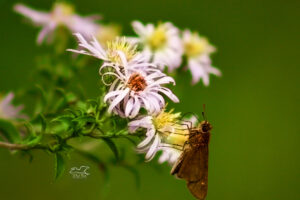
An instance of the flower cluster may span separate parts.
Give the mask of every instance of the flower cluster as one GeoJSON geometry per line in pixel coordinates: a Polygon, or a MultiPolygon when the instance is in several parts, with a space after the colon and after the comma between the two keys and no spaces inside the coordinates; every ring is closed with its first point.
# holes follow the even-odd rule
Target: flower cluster
{"type": "Polygon", "coordinates": [[[102,77],[103,83],[109,86],[109,92],[104,96],[104,101],[109,103],[108,112],[113,112],[122,117],[134,118],[138,115],[141,108],[143,108],[150,114],[158,114],[165,106],[165,101],[162,95],[163,94],[170,98],[174,102],[179,102],[178,98],[173,94],[171,90],[163,86],[165,84],[171,83],[175,84],[174,79],[161,72],[154,63],[147,62],[143,53],[139,53],[134,45],[130,43],[124,38],[118,38],[108,44],[107,49],[103,48],[99,42],[94,37],[92,41],[88,42],[81,34],[77,33],[76,35],[78,39],[80,47],[85,49],[83,50],[69,50],[73,52],[90,55],[95,57],[103,61],[103,63],[99,70],[102,77]],[[107,84],[104,80],[105,75],[111,77],[113,82],[107,84]]]}
{"type": "MultiPolygon", "coordinates": [[[[221,72],[216,68],[212,66],[210,54],[215,52],[215,48],[210,44],[206,38],[201,36],[196,32],[192,32],[188,29],[181,31],[170,22],[160,23],[156,25],[150,24],[145,25],[138,21],[134,21],[132,24],[133,29],[137,35],[136,37],[126,37],[128,42],[138,46],[141,55],[143,53],[144,60],[156,65],[158,69],[163,70],[166,68],[168,72],[172,72],[182,65],[184,57],[187,61],[187,65],[184,69],[189,69],[192,75],[192,83],[195,84],[202,80],[205,86],[209,86],[209,75],[213,74],[217,76],[221,76],[221,72]]],[[[30,19],[36,25],[42,27],[37,39],[38,44],[41,44],[46,37],[51,41],[55,29],[60,26],[66,27],[73,33],[80,34],[86,40],[95,40],[101,45],[101,49],[111,49],[116,48],[108,45],[114,40],[121,35],[120,27],[112,24],[106,25],[98,23],[96,21],[102,17],[95,15],[83,17],[75,13],[73,6],[65,3],[55,3],[52,10],[49,12],[37,11],[21,4],[15,5],[14,10],[30,19]]],[[[98,52],[92,52],[93,56],[105,60],[104,57],[98,57],[103,55],[96,55],[98,52]]],[[[93,44],[87,44],[97,48],[93,44]]],[[[88,48],[89,52],[92,49],[88,48]]],[[[81,45],[87,45],[82,43],[81,45]]],[[[141,59],[140,55],[138,58],[141,59]]]]}
{"type": "Polygon", "coordinates": [[[168,74],[180,68],[189,69],[192,75],[192,85],[202,80],[205,86],[209,86],[209,74],[221,76],[221,72],[216,68],[212,66],[210,55],[216,50],[205,37],[200,36],[197,32],[192,32],[187,29],[182,31],[170,22],[161,22],[157,24],[143,24],[137,20],[131,23],[136,36],[121,36],[119,27],[115,25],[106,25],[98,23],[99,15],[83,17],[75,13],[74,8],[68,4],[62,3],[56,3],[50,12],[43,12],[34,10],[22,4],[17,4],[14,8],[17,12],[27,17],[36,25],[42,27],[37,40],[40,45],[46,37],[51,40],[55,29],[60,26],[66,27],[76,38],[78,42],[78,48],[67,49],[73,53],[89,55],[101,61],[99,71],[103,84],[107,86],[107,91],[104,95],[103,101],[108,104],[107,112],[131,120],[128,125],[129,132],[133,133],[140,130],[146,129],[145,138],[137,147],[139,152],[146,153],[146,159],[151,160],[158,151],[162,151],[159,162],[167,161],[172,164],[177,160],[188,137],[189,133],[187,126],[181,119],[181,114],[166,110],[167,100],[179,103],[179,98],[165,85],[170,84],[175,85],[175,80],[168,74]],[[186,62],[188,66],[181,66],[186,62]]]}

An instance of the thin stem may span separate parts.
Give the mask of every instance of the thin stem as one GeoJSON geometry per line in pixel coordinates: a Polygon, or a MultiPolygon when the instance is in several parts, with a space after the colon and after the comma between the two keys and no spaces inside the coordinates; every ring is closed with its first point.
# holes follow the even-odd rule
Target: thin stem
{"type": "Polygon", "coordinates": [[[23,150],[38,149],[48,149],[48,147],[47,146],[39,145],[39,144],[34,146],[30,146],[22,144],[14,144],[0,141],[0,147],[2,148],[6,148],[12,150],[23,150]]]}

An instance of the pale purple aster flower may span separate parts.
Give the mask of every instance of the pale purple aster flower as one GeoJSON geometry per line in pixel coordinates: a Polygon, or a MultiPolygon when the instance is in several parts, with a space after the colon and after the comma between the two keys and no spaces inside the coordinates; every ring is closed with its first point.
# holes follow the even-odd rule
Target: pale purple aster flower
{"type": "MultiPolygon", "coordinates": [[[[127,41],[125,37],[120,38],[116,38],[116,39],[112,41],[108,41],[108,42],[105,48],[101,45],[95,37],[89,42],[79,33],[73,34],[77,37],[80,50],[69,49],[67,50],[76,53],[83,54],[95,57],[105,62],[101,67],[123,67],[123,61],[121,60],[126,60],[127,67],[132,68],[139,68],[141,64],[144,68],[146,62],[149,60],[149,55],[144,54],[140,53],[136,50],[137,46],[127,41]]],[[[153,64],[148,64],[153,67],[153,64]]]]}
{"type": "Polygon", "coordinates": [[[211,53],[215,52],[215,48],[211,45],[209,43],[207,39],[203,37],[200,37],[198,33],[193,33],[192,34],[190,30],[185,30],[183,33],[183,40],[185,52],[185,54],[187,57],[188,62],[187,66],[190,70],[192,75],[192,83],[195,84],[201,80],[201,78],[205,86],[209,86],[209,74],[213,74],[217,76],[221,76],[221,74],[220,70],[212,66],[210,56],[211,53]]]}
{"type": "Polygon", "coordinates": [[[148,24],[144,25],[138,21],[134,21],[132,24],[134,30],[138,36],[138,37],[130,39],[136,43],[141,45],[144,53],[150,54],[152,59],[151,61],[159,66],[162,71],[166,65],[168,67],[168,71],[171,72],[175,69],[179,67],[182,61],[183,47],[182,42],[180,38],[179,31],[171,22],[161,23],[156,26],[152,24],[148,24]]]}
{"type": "Polygon", "coordinates": [[[121,70],[116,66],[114,72],[105,72],[103,75],[115,76],[115,79],[111,85],[109,91],[104,98],[104,101],[108,101],[110,105],[107,112],[113,112],[123,117],[127,117],[132,118],[136,116],[139,112],[141,108],[145,108],[148,113],[152,114],[159,113],[165,106],[165,101],[162,95],[163,94],[170,98],[174,102],[179,102],[179,99],[173,94],[171,90],[167,88],[162,86],[162,85],[170,83],[176,84],[175,83],[174,79],[168,76],[156,69],[150,68],[142,68],[138,70],[134,70],[131,68],[129,68],[126,60],[124,56],[122,60],[124,68],[121,70]]]}
{"type": "Polygon", "coordinates": [[[22,4],[17,4],[14,6],[14,10],[19,13],[28,18],[37,26],[43,27],[38,36],[37,41],[38,44],[41,44],[46,37],[51,38],[55,29],[59,26],[64,26],[68,28],[72,33],[77,32],[81,33],[87,37],[89,37],[98,29],[99,25],[94,21],[100,18],[98,15],[89,16],[83,17],[76,14],[72,6],[68,4],[64,3],[55,3],[53,9],[49,12],[38,11],[26,6],[22,4]]]}
{"type": "Polygon", "coordinates": [[[145,160],[151,160],[155,155],[158,151],[162,150],[163,152],[162,156],[160,157],[159,162],[167,161],[172,163],[178,158],[175,150],[180,152],[184,144],[188,137],[188,129],[180,123],[179,116],[180,118],[180,113],[171,113],[174,111],[172,110],[166,113],[163,109],[160,114],[154,115],[142,116],[137,119],[132,121],[128,124],[129,132],[133,133],[139,129],[139,128],[146,129],[146,136],[144,140],[137,146],[138,152],[142,153],[146,153],[145,160]],[[173,150],[169,150],[167,149],[175,149],[173,150]]]}
{"type": "Polygon", "coordinates": [[[15,106],[12,103],[14,97],[14,93],[11,92],[4,97],[5,98],[0,99],[0,118],[7,119],[22,119],[27,118],[26,116],[20,113],[22,111],[23,107],[23,105],[15,106]]]}

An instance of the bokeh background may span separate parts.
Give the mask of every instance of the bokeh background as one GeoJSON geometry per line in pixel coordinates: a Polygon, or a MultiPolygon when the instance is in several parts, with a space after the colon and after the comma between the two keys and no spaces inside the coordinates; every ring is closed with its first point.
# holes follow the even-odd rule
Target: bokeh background
{"type": "MultiPolygon", "coordinates": [[[[181,104],[175,105],[176,110],[184,112],[192,111],[200,113],[204,102],[207,106],[207,115],[214,127],[210,147],[209,190],[207,199],[254,200],[280,200],[285,199],[300,200],[300,181],[299,141],[300,137],[299,118],[299,38],[300,0],[260,0],[244,1],[238,0],[216,1],[192,0],[153,0],[149,1],[131,0],[84,0],[72,1],[80,14],[101,13],[107,21],[117,22],[123,25],[124,33],[131,34],[130,21],[137,19],[146,22],[156,22],[160,20],[169,20],[181,28],[190,28],[198,31],[209,38],[211,42],[217,46],[218,52],[213,57],[213,63],[223,71],[223,78],[212,77],[210,86],[206,88],[201,84],[191,87],[189,74],[185,72],[178,81],[174,92],[181,98],[181,104]]],[[[156,170],[152,162],[137,166],[141,176],[141,186],[137,190],[133,176],[125,170],[117,167],[111,167],[110,184],[104,189],[103,176],[93,164],[79,156],[75,155],[69,160],[67,166],[89,165],[91,174],[86,180],[73,180],[67,172],[58,182],[53,182],[53,158],[42,152],[36,152],[34,161],[30,163],[25,159],[12,155],[6,150],[0,148],[0,199],[7,200],[22,199],[26,200],[47,199],[97,200],[106,199],[138,199],[142,200],[165,199],[193,199],[183,182],[169,175],[170,167],[166,164],[156,170]]],[[[15,0],[0,0],[0,91],[5,92],[18,89],[28,82],[35,82],[30,76],[35,65],[35,57],[42,49],[34,44],[38,30],[25,23],[23,19],[11,10],[15,0]]],[[[97,71],[92,68],[87,74],[83,74],[88,94],[92,97],[97,97],[97,71]]],[[[36,8],[49,9],[54,1],[47,0],[38,1],[28,0],[23,2],[36,8]]]]}

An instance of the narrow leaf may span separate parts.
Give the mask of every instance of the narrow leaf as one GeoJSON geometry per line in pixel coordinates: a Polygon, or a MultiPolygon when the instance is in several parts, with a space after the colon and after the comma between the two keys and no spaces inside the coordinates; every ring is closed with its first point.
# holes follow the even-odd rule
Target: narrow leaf
{"type": "Polygon", "coordinates": [[[65,168],[65,163],[64,159],[62,155],[58,153],[56,153],[55,156],[55,180],[56,180],[61,177],[64,172],[65,168]]]}
{"type": "Polygon", "coordinates": [[[118,150],[115,144],[111,139],[107,138],[102,138],[105,143],[107,144],[114,154],[117,161],[118,159],[119,161],[119,155],[118,150]]]}

